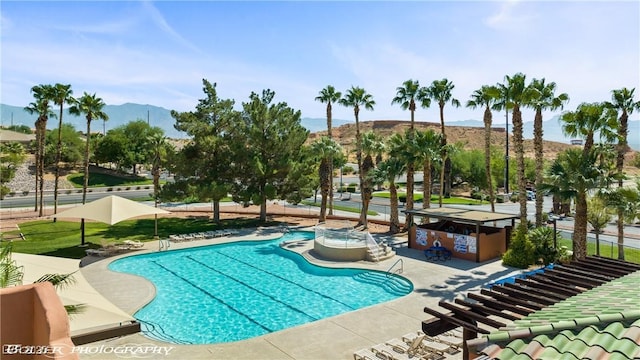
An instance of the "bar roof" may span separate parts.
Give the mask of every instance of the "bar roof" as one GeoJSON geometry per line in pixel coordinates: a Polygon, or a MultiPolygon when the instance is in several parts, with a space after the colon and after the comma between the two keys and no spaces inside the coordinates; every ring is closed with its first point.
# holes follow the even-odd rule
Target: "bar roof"
{"type": "Polygon", "coordinates": [[[519,215],[492,212],[488,211],[466,209],[462,208],[443,207],[441,208],[419,209],[402,211],[405,213],[417,216],[429,217],[446,220],[450,220],[460,222],[469,222],[475,224],[496,221],[515,219],[519,219],[519,215]]]}

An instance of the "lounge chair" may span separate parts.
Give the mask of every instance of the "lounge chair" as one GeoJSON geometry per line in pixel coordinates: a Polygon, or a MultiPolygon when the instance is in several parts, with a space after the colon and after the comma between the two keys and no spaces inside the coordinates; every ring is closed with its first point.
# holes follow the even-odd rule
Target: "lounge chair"
{"type": "Polygon", "coordinates": [[[423,334],[422,336],[418,336],[414,339],[409,344],[399,339],[395,338],[390,340],[385,343],[391,346],[396,352],[405,353],[410,357],[416,355],[421,349],[421,342],[425,337],[423,334]]]}
{"type": "Polygon", "coordinates": [[[354,360],[379,360],[375,353],[368,349],[362,349],[355,352],[354,353],[354,360]]]}
{"type": "Polygon", "coordinates": [[[140,241],[128,240],[124,240],[123,243],[124,244],[131,247],[132,248],[140,248],[144,246],[144,243],[140,241]]]}
{"type": "MultiPolygon", "coordinates": [[[[372,352],[379,358],[385,360],[399,360],[403,359],[400,354],[393,350],[394,349],[385,344],[379,344],[372,346],[372,352]]],[[[408,355],[405,354],[405,358],[408,358],[408,355]]]]}

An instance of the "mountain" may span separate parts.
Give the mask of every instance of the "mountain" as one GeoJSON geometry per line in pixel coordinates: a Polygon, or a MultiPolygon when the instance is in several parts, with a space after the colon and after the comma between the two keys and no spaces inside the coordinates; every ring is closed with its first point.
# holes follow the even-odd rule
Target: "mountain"
{"type": "MultiPolygon", "coordinates": [[[[104,109],[109,116],[109,120],[104,125],[107,131],[135,120],[148,120],[151,125],[161,127],[165,132],[166,136],[173,138],[186,138],[187,135],[174,129],[175,120],[170,116],[170,110],[158,106],[128,103],[120,105],[106,105],[104,109]]],[[[26,125],[32,127],[35,121],[35,116],[27,113],[22,107],[0,104],[0,124],[4,126],[15,125],[26,125]]],[[[563,135],[559,115],[543,122],[544,136],[545,140],[565,143],[569,143],[571,139],[563,135]]],[[[640,120],[629,121],[628,143],[632,149],[640,151],[640,120]]],[[[301,118],[301,124],[312,133],[326,131],[326,118],[301,118]]],[[[70,115],[66,110],[63,115],[63,122],[73,124],[78,131],[83,131],[87,125],[84,118],[70,115]]],[[[446,126],[471,127],[484,127],[483,122],[478,120],[468,119],[470,120],[446,122],[446,126]]],[[[525,139],[531,139],[533,135],[533,122],[524,122],[523,129],[525,139]]],[[[333,119],[332,124],[334,128],[353,123],[353,120],[333,119]]],[[[93,131],[102,131],[103,125],[101,121],[92,124],[93,131]]],[[[48,123],[48,128],[53,130],[57,125],[57,119],[51,119],[48,123]]],[[[494,128],[504,127],[504,122],[494,121],[494,128]]]]}

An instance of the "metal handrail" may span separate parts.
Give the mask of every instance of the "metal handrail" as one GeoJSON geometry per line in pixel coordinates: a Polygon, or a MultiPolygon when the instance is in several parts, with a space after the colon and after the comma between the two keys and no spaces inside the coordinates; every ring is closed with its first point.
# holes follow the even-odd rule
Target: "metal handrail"
{"type": "Polygon", "coordinates": [[[396,266],[399,262],[401,267],[397,270],[399,271],[392,272],[395,274],[396,273],[403,273],[404,269],[404,263],[402,258],[400,258],[386,271],[386,275],[388,278],[391,274],[391,270],[396,266]]]}

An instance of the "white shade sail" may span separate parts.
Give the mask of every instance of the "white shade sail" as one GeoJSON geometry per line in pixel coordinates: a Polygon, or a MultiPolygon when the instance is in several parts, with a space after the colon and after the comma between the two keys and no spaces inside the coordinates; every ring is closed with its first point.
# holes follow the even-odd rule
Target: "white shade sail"
{"type": "Polygon", "coordinates": [[[117,196],[111,195],[59,213],[53,217],[60,218],[79,218],[98,221],[112,225],[124,220],[140,216],[158,214],[168,214],[168,211],[130,200],[117,196]]]}

